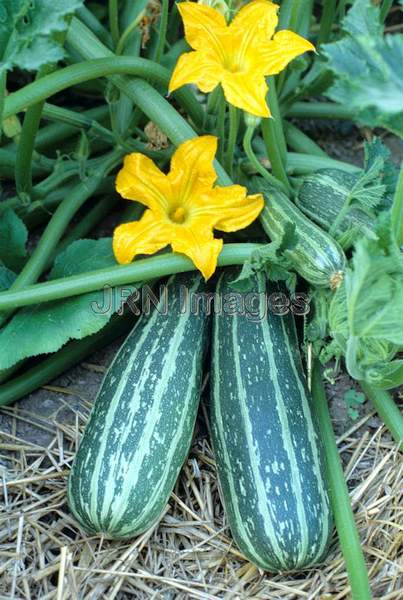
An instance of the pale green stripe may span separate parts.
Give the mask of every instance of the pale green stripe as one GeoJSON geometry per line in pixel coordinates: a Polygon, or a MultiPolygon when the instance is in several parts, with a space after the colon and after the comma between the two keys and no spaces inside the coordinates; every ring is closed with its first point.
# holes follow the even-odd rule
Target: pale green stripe
{"type": "MultiPolygon", "coordinates": [[[[299,548],[299,562],[303,562],[307,552],[308,538],[308,532],[301,482],[299,476],[299,470],[294,449],[292,443],[292,439],[284,401],[278,378],[278,372],[276,363],[274,359],[275,351],[271,339],[268,320],[264,319],[261,323],[263,337],[270,366],[270,371],[271,377],[275,391],[276,401],[276,406],[282,430],[282,435],[284,442],[284,449],[286,450],[290,463],[291,470],[292,488],[295,496],[298,519],[301,529],[301,544],[299,548]]],[[[259,273],[259,292],[262,282],[265,290],[264,276],[259,273]]]]}
{"type": "Polygon", "coordinates": [[[253,432],[247,408],[247,399],[245,390],[243,385],[239,355],[240,355],[240,349],[237,340],[237,332],[238,316],[232,318],[232,329],[233,351],[237,388],[239,395],[239,403],[241,415],[241,420],[245,433],[247,441],[247,447],[250,458],[250,463],[253,474],[253,482],[256,488],[259,511],[262,517],[265,531],[273,546],[273,550],[279,559],[284,561],[285,557],[283,552],[278,543],[277,536],[273,523],[272,516],[269,511],[265,484],[262,480],[259,469],[260,459],[259,453],[254,442],[253,432]]]}
{"type": "MultiPolygon", "coordinates": [[[[315,429],[305,387],[301,381],[297,369],[289,344],[286,344],[288,354],[290,358],[290,364],[297,382],[300,394],[302,407],[305,421],[307,424],[307,430],[311,448],[311,454],[313,458],[314,466],[314,472],[317,478],[321,499],[322,500],[320,513],[322,522],[322,542],[316,554],[315,558],[312,562],[321,557],[326,547],[329,533],[329,505],[327,496],[325,490],[325,483],[323,479],[323,475],[320,463],[319,449],[316,440],[316,436],[315,429]]],[[[282,327],[285,339],[288,337],[286,332],[283,319],[281,319],[282,327]]]]}

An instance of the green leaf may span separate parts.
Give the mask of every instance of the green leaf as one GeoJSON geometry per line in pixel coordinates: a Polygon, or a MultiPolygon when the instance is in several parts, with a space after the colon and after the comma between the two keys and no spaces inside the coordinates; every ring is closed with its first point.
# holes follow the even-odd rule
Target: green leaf
{"type": "Polygon", "coordinates": [[[7,268],[1,265],[0,266],[0,291],[3,291],[8,290],[16,278],[16,274],[7,268]]]}
{"type": "Polygon", "coordinates": [[[64,52],[55,34],[65,31],[68,26],[67,17],[75,12],[75,10],[83,5],[83,0],[3,0],[0,6],[0,70],[10,70],[15,67],[32,71],[36,71],[43,65],[55,63],[64,57],[64,52]]]}
{"type": "Polygon", "coordinates": [[[287,256],[287,251],[293,249],[298,242],[298,237],[296,233],[294,225],[286,224],[284,234],[282,239],[265,245],[253,252],[250,259],[244,263],[241,273],[230,285],[239,291],[246,291],[250,288],[251,279],[255,273],[263,270],[270,281],[285,281],[287,288],[291,291],[295,291],[296,279],[296,275],[288,270],[293,267],[287,256]]]}
{"type": "Polygon", "coordinates": [[[2,214],[0,222],[0,261],[7,267],[13,270],[19,271],[27,255],[26,244],[28,236],[28,232],[26,227],[22,220],[18,217],[12,209],[7,208],[2,214]]]}
{"type": "Polygon", "coordinates": [[[382,126],[403,138],[403,74],[401,66],[403,62],[403,34],[383,35],[383,29],[379,19],[379,9],[369,0],[356,0],[343,22],[343,29],[346,33],[345,37],[336,42],[322,46],[323,52],[328,61],[328,67],[336,77],[333,85],[325,92],[329,98],[339,103],[348,105],[356,111],[357,122],[370,127],[382,126]]]}
{"type": "Polygon", "coordinates": [[[344,393],[343,398],[347,406],[349,416],[354,420],[358,419],[359,413],[357,407],[365,402],[365,395],[361,392],[356,391],[355,389],[351,388],[344,393]]]}
{"type": "MultiPolygon", "coordinates": [[[[105,326],[114,312],[120,309],[122,303],[141,283],[129,286],[122,286],[115,288],[107,288],[103,291],[89,293],[61,300],[23,308],[0,330],[0,347],[8,348],[8,352],[0,353],[0,371],[9,367],[27,357],[56,351],[70,339],[80,339],[97,332],[105,326]]],[[[51,273],[51,278],[65,277],[94,269],[106,268],[116,264],[110,237],[97,240],[79,240],[70,245],[56,260],[51,273]]]]}

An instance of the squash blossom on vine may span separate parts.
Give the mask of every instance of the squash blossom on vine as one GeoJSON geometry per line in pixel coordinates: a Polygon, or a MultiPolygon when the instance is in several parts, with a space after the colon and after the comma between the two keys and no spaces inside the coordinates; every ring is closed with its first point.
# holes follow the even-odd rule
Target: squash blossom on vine
{"type": "Polygon", "coordinates": [[[278,21],[277,13],[279,6],[268,0],[253,0],[240,10],[229,25],[222,14],[214,8],[192,2],[182,2],[177,5],[184,24],[185,38],[193,50],[180,56],[170,80],[169,91],[172,92],[185,84],[194,83],[204,93],[210,92],[220,83],[226,99],[231,104],[257,117],[269,117],[271,113],[266,102],[267,86],[265,76],[277,74],[283,70],[291,60],[307,51],[316,50],[311,43],[295,33],[287,30],[275,31],[278,21]]]}
{"type": "Polygon", "coordinates": [[[177,148],[171,160],[170,173],[165,174],[147,157],[139,152],[125,156],[124,165],[116,178],[116,190],[124,198],[137,201],[148,207],[140,220],[118,226],[114,231],[113,248],[116,259],[121,264],[131,262],[137,255],[155,253],[170,244],[173,251],[187,255],[207,280],[214,273],[223,241],[214,237],[213,228],[224,232],[233,232],[244,228],[254,221],[263,208],[264,202],[262,194],[248,195],[246,189],[238,184],[224,187],[214,187],[217,177],[213,164],[217,146],[217,137],[207,135],[186,141],[177,148]]]}

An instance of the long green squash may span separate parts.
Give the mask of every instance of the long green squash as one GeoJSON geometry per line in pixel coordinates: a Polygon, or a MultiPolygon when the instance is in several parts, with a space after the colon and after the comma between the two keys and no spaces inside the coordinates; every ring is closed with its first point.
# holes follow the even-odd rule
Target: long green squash
{"type": "Polygon", "coordinates": [[[68,487],[68,500],[71,511],[88,532],[101,533],[110,538],[125,538],[139,534],[155,523],[163,512],[188,452],[192,437],[199,400],[204,346],[208,321],[203,311],[190,310],[184,301],[205,290],[205,285],[200,276],[194,273],[172,276],[157,308],[147,317],[141,318],[117,354],[106,375],[94,405],[73,465],[68,487]]]}
{"type": "MultiPolygon", "coordinates": [[[[223,313],[215,315],[213,338],[211,420],[214,446],[223,501],[233,537],[244,554],[259,567],[273,572],[299,569],[318,563],[326,553],[331,531],[331,522],[328,496],[323,476],[321,451],[299,354],[294,322],[291,315],[277,316],[271,312],[264,316],[267,297],[265,278],[261,273],[254,278],[252,290],[231,300],[231,282],[237,274],[230,270],[219,279],[217,292],[222,299],[223,313]],[[254,311],[243,310],[248,304],[255,305],[254,311]],[[226,304],[232,309],[226,311],[226,304]]],[[[274,287],[269,292],[279,292],[274,287]]]]}
{"type": "Polygon", "coordinates": [[[332,237],[311,221],[281,192],[270,186],[261,178],[254,177],[250,186],[253,191],[262,193],[265,200],[265,206],[260,215],[260,220],[263,228],[272,241],[281,239],[284,233],[287,224],[295,226],[295,230],[298,237],[298,241],[294,248],[287,251],[287,255],[290,259],[296,272],[311,284],[323,287],[337,288],[343,278],[345,269],[345,258],[342,248],[332,237]]]}

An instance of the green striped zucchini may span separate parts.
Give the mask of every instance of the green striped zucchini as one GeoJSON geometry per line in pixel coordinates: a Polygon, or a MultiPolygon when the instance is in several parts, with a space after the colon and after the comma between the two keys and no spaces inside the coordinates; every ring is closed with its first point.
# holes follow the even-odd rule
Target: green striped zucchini
{"type": "Polygon", "coordinates": [[[101,533],[110,538],[125,538],[139,534],[154,524],[163,512],[190,447],[199,400],[203,357],[208,320],[203,311],[191,311],[184,304],[184,288],[191,294],[204,292],[205,285],[198,273],[172,276],[157,308],[148,316],[141,317],[117,354],[105,377],[94,405],[73,464],[68,486],[68,503],[75,517],[88,532],[101,533]]]}
{"type": "Polygon", "coordinates": [[[342,249],[339,244],[324,231],[311,221],[281,192],[272,187],[266,182],[260,178],[255,177],[252,181],[252,191],[262,193],[265,200],[265,206],[260,215],[260,220],[263,228],[272,241],[279,240],[283,237],[287,223],[295,226],[298,239],[297,244],[291,249],[287,251],[287,255],[290,259],[296,272],[307,281],[312,284],[323,287],[337,288],[343,278],[345,269],[345,257],[342,249]]]}
{"type": "MultiPolygon", "coordinates": [[[[350,193],[360,176],[337,169],[323,169],[312,175],[305,177],[296,198],[296,203],[303,213],[327,231],[331,228],[343,207],[350,193]]],[[[353,227],[366,234],[374,229],[374,220],[364,212],[356,207],[349,210],[342,220],[336,233],[341,234],[353,227]]]]}
{"type": "MultiPolygon", "coordinates": [[[[259,567],[273,572],[300,569],[317,563],[325,556],[331,531],[331,521],[328,496],[323,474],[323,460],[300,358],[294,322],[291,315],[280,317],[270,313],[264,317],[267,297],[265,276],[261,273],[253,278],[253,289],[247,292],[258,300],[260,318],[253,318],[241,310],[247,299],[231,314],[215,315],[213,332],[211,421],[214,447],[223,501],[233,537],[244,554],[259,567]]],[[[231,270],[220,278],[216,292],[225,300],[231,293],[231,282],[238,275],[231,270]]],[[[280,289],[273,286],[270,293],[280,289]]]]}

